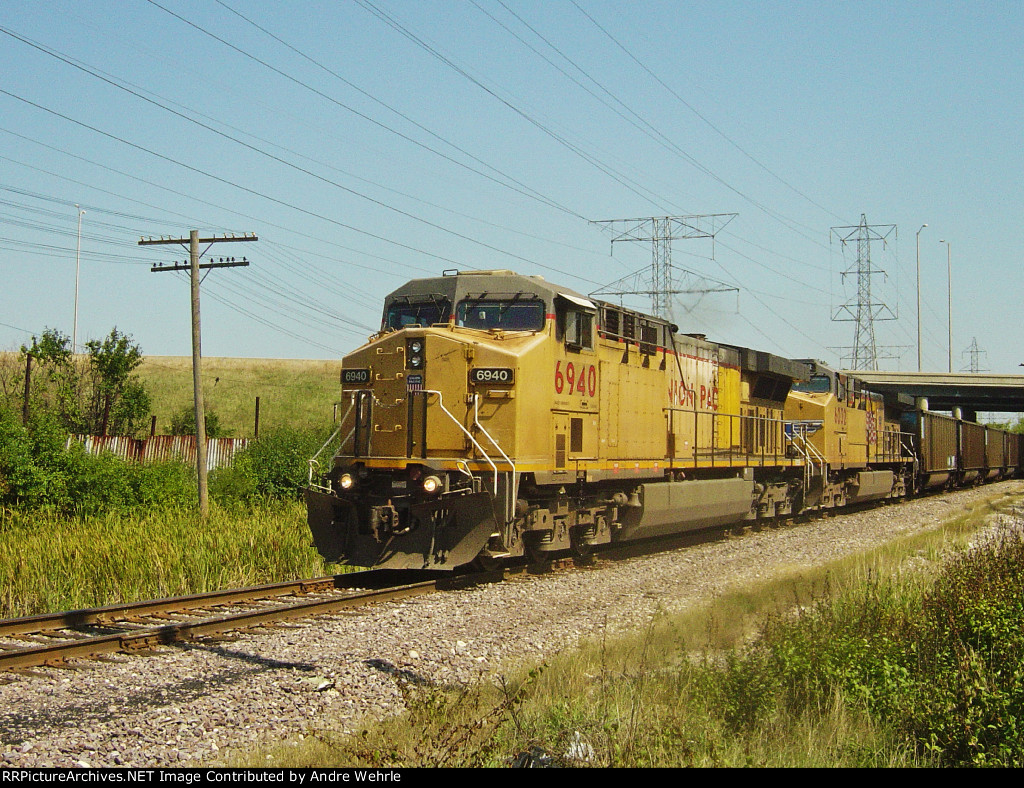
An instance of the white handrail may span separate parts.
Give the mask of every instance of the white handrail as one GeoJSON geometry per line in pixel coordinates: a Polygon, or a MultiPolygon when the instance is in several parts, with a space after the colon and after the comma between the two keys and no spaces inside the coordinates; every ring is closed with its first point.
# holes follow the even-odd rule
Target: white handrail
{"type": "Polygon", "coordinates": [[[479,395],[473,393],[474,401],[474,426],[478,428],[487,437],[511,468],[514,474],[516,471],[515,464],[505,453],[497,442],[479,422],[479,414],[478,409],[479,395]]]}
{"type": "Polygon", "coordinates": [[[474,411],[474,426],[480,430],[487,438],[511,467],[511,499],[506,501],[506,520],[512,520],[515,510],[515,504],[518,494],[518,478],[515,464],[507,455],[496,441],[483,426],[479,420],[479,412],[478,408],[479,400],[479,394],[473,393],[474,411]]]}
{"type": "MultiPolygon", "coordinates": [[[[341,422],[339,425],[327,440],[316,453],[313,457],[308,460],[309,470],[308,483],[311,488],[313,485],[314,467],[319,468],[319,464],[317,459],[340,432],[341,428],[341,422]]],[[[321,489],[328,489],[320,485],[315,485],[321,489]]]]}
{"type": "Polygon", "coordinates": [[[497,498],[498,471],[496,466],[487,453],[471,434],[458,420],[455,416],[444,407],[442,391],[434,390],[429,390],[423,389],[424,393],[429,394],[436,394],[438,397],[438,406],[459,428],[477,449],[492,468],[494,475],[494,497],[497,498]]]}
{"type": "Polygon", "coordinates": [[[790,422],[792,433],[789,441],[803,457],[807,465],[805,469],[805,483],[809,485],[811,477],[809,473],[813,466],[817,465],[824,484],[826,463],[824,456],[809,442],[807,435],[807,425],[794,422],[790,422]]]}

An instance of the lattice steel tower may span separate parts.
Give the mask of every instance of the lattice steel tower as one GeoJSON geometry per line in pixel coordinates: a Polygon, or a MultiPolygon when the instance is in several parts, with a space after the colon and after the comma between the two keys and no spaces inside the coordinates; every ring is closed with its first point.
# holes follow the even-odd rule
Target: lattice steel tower
{"type": "MultiPolygon", "coordinates": [[[[884,246],[896,231],[896,225],[868,225],[863,213],[860,224],[852,227],[832,227],[832,232],[844,247],[855,242],[857,251],[856,263],[842,273],[843,278],[856,274],[857,280],[857,296],[855,302],[851,300],[837,308],[832,317],[833,321],[852,321],[856,323],[853,348],[841,348],[853,351],[843,358],[851,358],[850,370],[877,370],[880,356],[876,341],[874,322],[878,320],[893,320],[898,317],[886,304],[874,301],[872,293],[872,278],[878,274],[885,274],[882,270],[872,268],[871,255],[871,242],[881,242],[884,246]]],[[[887,354],[885,358],[896,357],[887,354]]]]}
{"type": "Polygon", "coordinates": [[[611,228],[616,224],[625,228],[611,241],[642,241],[652,243],[652,263],[650,268],[636,272],[594,292],[593,295],[651,295],[652,310],[655,315],[667,319],[672,319],[672,296],[681,293],[738,291],[738,289],[672,265],[672,240],[707,238],[714,240],[716,233],[738,214],[723,214],[646,218],[596,221],[592,223],[611,228]],[[678,289],[674,283],[673,270],[687,277],[696,277],[711,283],[709,287],[678,289]]]}
{"type": "Polygon", "coordinates": [[[969,365],[961,370],[972,373],[978,373],[983,371],[987,371],[980,366],[980,357],[986,354],[985,350],[981,349],[978,345],[976,337],[974,337],[971,344],[961,355],[969,355],[969,365]]]}

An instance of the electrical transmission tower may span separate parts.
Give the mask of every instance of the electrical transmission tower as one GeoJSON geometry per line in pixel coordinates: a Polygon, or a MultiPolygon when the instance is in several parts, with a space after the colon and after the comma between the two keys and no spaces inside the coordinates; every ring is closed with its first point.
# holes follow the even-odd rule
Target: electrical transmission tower
{"type": "Polygon", "coordinates": [[[988,370],[980,368],[980,357],[987,353],[978,346],[976,337],[974,337],[971,344],[966,350],[962,352],[962,355],[968,355],[970,359],[968,366],[962,368],[962,371],[967,371],[971,373],[977,373],[988,370]]]}
{"type": "Polygon", "coordinates": [[[844,279],[855,274],[857,281],[857,295],[855,301],[851,300],[837,308],[832,317],[832,321],[851,321],[856,323],[853,348],[834,348],[834,350],[847,351],[843,356],[843,360],[849,359],[848,370],[877,370],[879,358],[899,358],[889,352],[899,348],[881,348],[882,355],[876,343],[874,321],[879,320],[894,320],[897,316],[886,304],[875,301],[872,294],[872,277],[885,271],[872,268],[871,253],[871,242],[881,242],[884,246],[896,231],[896,225],[868,225],[863,213],[860,224],[856,226],[830,228],[844,248],[849,244],[856,243],[857,256],[855,264],[841,273],[844,279]]]}
{"type": "Polygon", "coordinates": [[[650,268],[645,268],[593,292],[592,295],[647,295],[651,297],[652,309],[654,315],[672,320],[672,295],[685,293],[738,292],[737,288],[672,265],[672,240],[710,238],[713,242],[716,234],[738,214],[722,214],[595,221],[594,223],[614,230],[616,225],[622,228],[618,235],[612,238],[612,244],[619,241],[639,241],[652,243],[652,263],[650,268]],[[674,274],[680,274],[685,282],[695,278],[705,283],[702,287],[690,286],[679,290],[674,274]]]}

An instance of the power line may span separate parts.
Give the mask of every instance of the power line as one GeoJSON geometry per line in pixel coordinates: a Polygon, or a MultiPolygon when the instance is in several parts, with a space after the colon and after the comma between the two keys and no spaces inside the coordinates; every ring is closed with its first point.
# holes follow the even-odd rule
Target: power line
{"type": "Polygon", "coordinates": [[[635,63],[684,106],[716,133],[728,142],[746,157],[771,176],[816,207],[838,219],[838,215],[812,198],[780,176],[737,143],[695,107],[681,96],[657,74],[641,61],[590,14],[580,6],[577,0],[570,0],[574,6],[635,63]]]}
{"type": "MultiPolygon", "coordinates": [[[[31,42],[0,26],[0,31],[54,57],[63,62],[180,118],[239,145],[249,150],[341,190],[351,195],[359,198],[445,233],[503,255],[560,273],[567,273],[456,231],[341,184],[251,144],[189,116],[123,85],[42,46],[31,42]]],[[[182,166],[188,166],[144,148],[133,146],[182,166]]],[[[207,173],[202,173],[238,188],[244,188],[207,173]]],[[[368,232],[349,226],[349,228],[360,232],[368,232]]],[[[166,11],[160,5],[150,0],[148,1],[166,11]]],[[[124,139],[114,137],[119,141],[129,144],[124,139]]],[[[171,14],[183,21],[187,21],[175,14],[171,14]]],[[[13,94],[6,93],[15,98],[20,98],[13,94]]],[[[226,44],[223,40],[213,36],[219,41],[226,44]]],[[[95,127],[88,127],[95,131],[95,127]]]]}
{"type": "Polygon", "coordinates": [[[649,191],[643,185],[605,164],[508,100],[439,51],[368,0],[354,0],[362,7],[392,28],[508,108],[514,113],[570,151],[642,199],[649,201],[664,211],[665,206],[658,205],[658,198],[649,191]]]}
{"type": "Polygon", "coordinates": [[[816,243],[815,239],[795,230],[799,223],[784,216],[728,182],[685,150],[624,102],[570,58],[513,10],[502,0],[497,0],[508,12],[613,101],[622,108],[625,114],[609,104],[549,60],[511,31],[473,0],[473,4],[553,67],[633,126],[667,150],[681,158],[699,171],[778,221],[791,230],[816,243]]]}
{"type": "MultiPolygon", "coordinates": [[[[293,52],[340,81],[344,84],[418,128],[434,138],[498,174],[519,188],[514,188],[505,183],[494,181],[503,186],[584,221],[585,218],[570,208],[542,194],[428,128],[352,82],[267,29],[220,0],[215,0],[218,4],[293,52]]],[[[495,179],[416,141],[385,125],[371,119],[346,105],[339,105],[365,119],[378,124],[387,130],[455,164],[491,180],[495,179]]],[[[236,48],[238,52],[283,75],[283,72],[278,71],[268,64],[250,54],[236,48]]],[[[306,89],[316,92],[314,88],[300,81],[306,89]]],[[[207,31],[197,28],[207,35],[207,31]]]]}

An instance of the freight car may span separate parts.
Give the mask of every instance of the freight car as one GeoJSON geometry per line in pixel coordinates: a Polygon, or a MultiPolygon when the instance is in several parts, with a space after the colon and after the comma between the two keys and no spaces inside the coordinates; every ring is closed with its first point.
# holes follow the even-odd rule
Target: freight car
{"type": "Polygon", "coordinates": [[[904,428],[909,435],[917,459],[916,476],[918,490],[959,487],[1019,475],[1021,470],[1021,446],[1024,436],[938,413],[921,410],[906,411],[902,418],[904,428]]]}
{"type": "MultiPolygon", "coordinates": [[[[898,407],[863,389],[858,381],[815,362],[794,361],[756,350],[710,342],[702,335],[682,334],[668,321],[585,296],[536,277],[501,270],[458,272],[409,282],[386,297],[380,333],[342,360],[342,442],[329,468],[306,491],[308,522],[322,557],[365,567],[450,569],[473,562],[485,566],[520,555],[539,561],[560,553],[582,555],[601,545],[904,495],[940,482],[940,476],[917,456],[932,445],[932,414],[919,415],[916,429],[898,407]]],[[[983,476],[998,452],[986,440],[983,476]]],[[[1009,473],[1010,448],[1003,448],[998,474],[1009,473]]],[[[948,483],[970,481],[958,468],[948,483]]]]}

